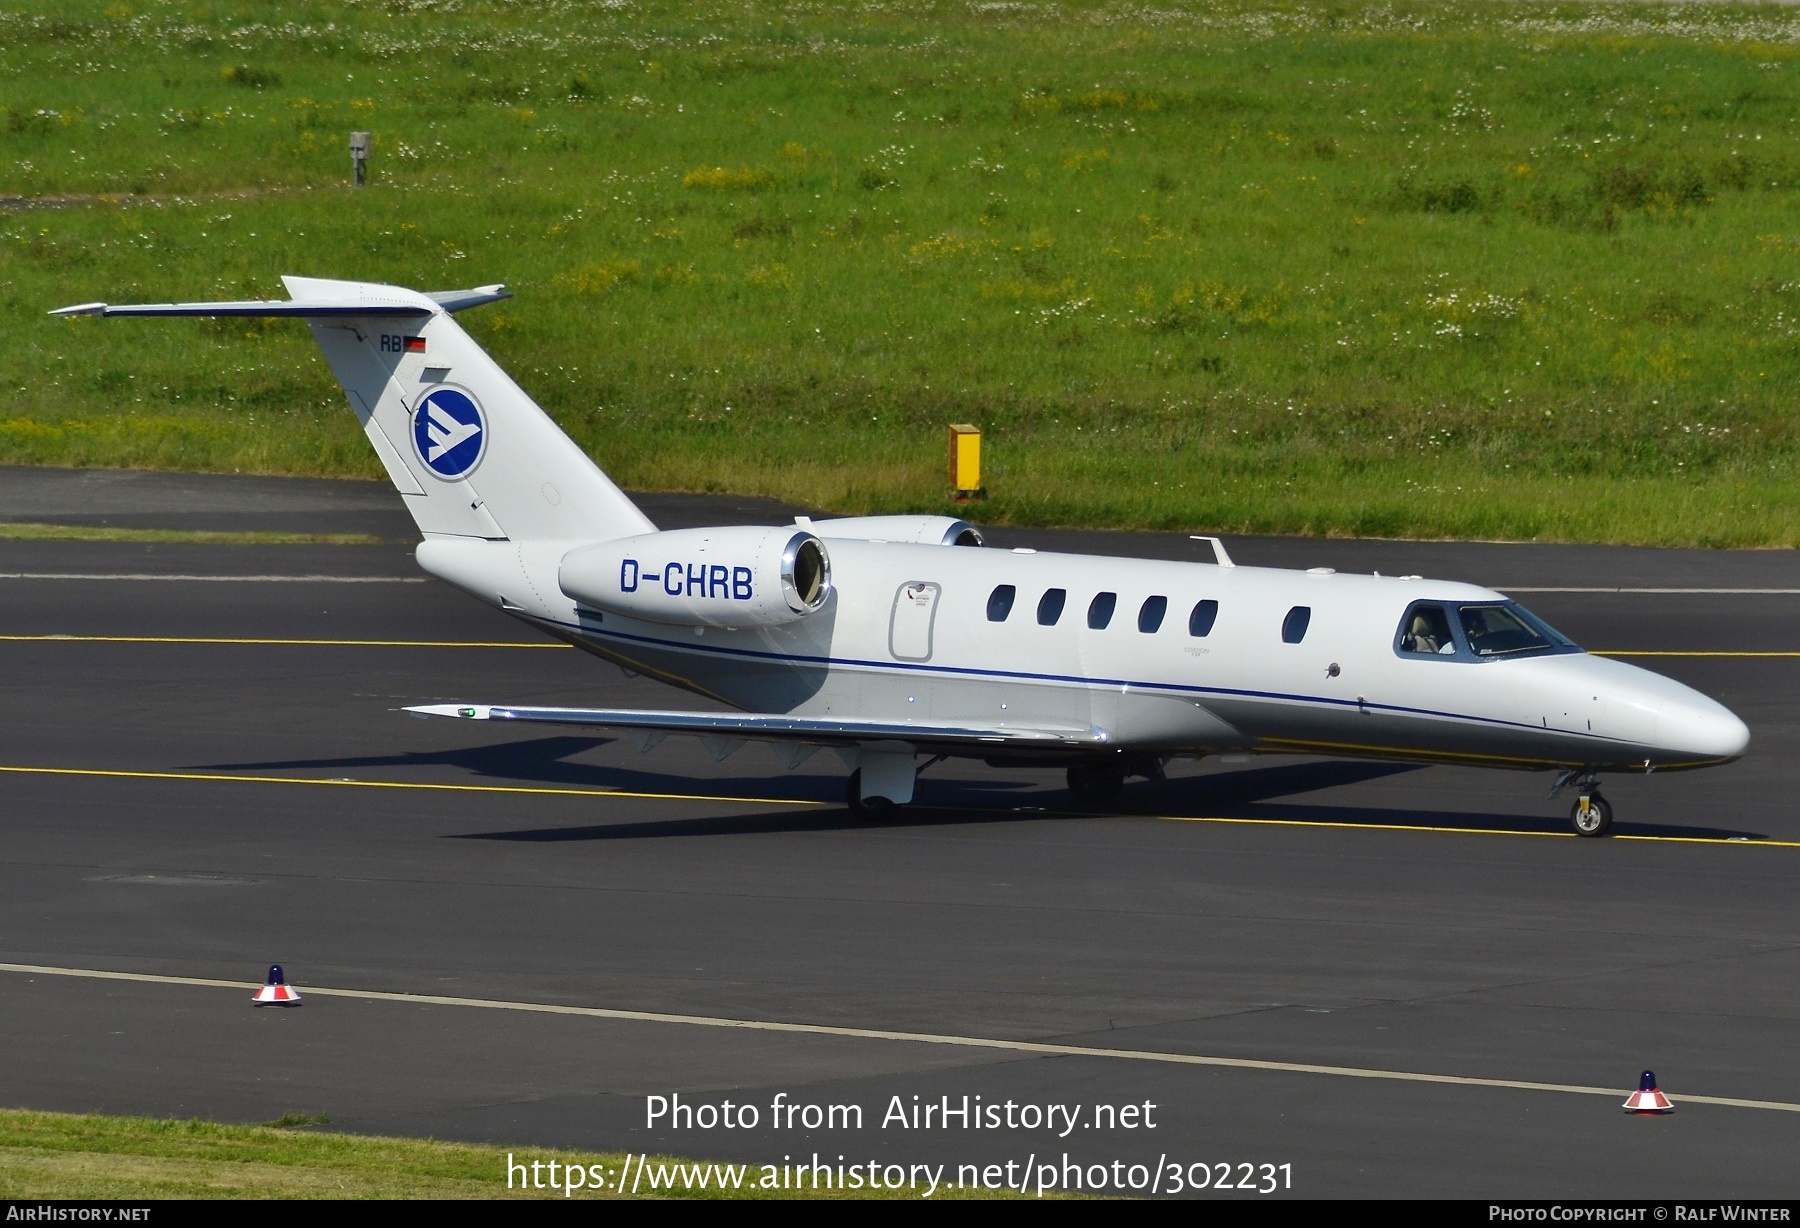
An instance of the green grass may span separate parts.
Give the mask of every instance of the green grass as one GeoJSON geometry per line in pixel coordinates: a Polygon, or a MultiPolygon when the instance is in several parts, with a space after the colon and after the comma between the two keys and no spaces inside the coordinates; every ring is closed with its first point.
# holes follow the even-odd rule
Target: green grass
{"type": "MultiPolygon", "coordinates": [[[[516,1148],[341,1134],[294,1128],[321,1121],[319,1115],[293,1114],[266,1126],[225,1125],[213,1122],[0,1110],[0,1199],[333,1198],[473,1198],[568,1197],[560,1190],[507,1188],[509,1154],[516,1161],[596,1166],[615,1175],[628,1158],[623,1154],[516,1148]]],[[[651,1192],[645,1177],[636,1196],[668,1198],[920,1198],[924,1187],[875,1190],[762,1189],[762,1166],[750,1165],[744,1187],[729,1194],[692,1184],[651,1192]]],[[[1008,1192],[939,1187],[932,1199],[1018,1197],[1008,1192]]],[[[576,1189],[574,1198],[618,1198],[617,1191],[576,1189]]],[[[659,1163],[693,1165],[670,1157],[647,1157],[652,1172],[659,1163]]],[[[548,1180],[548,1168],[537,1170],[537,1180],[548,1180]]]]}
{"type": "Polygon", "coordinates": [[[1800,545],[1794,393],[1800,369],[1800,11],[1773,7],[1449,3],[899,4],[783,7],[740,0],[589,5],[293,3],[265,15],[236,3],[48,0],[0,13],[0,195],[39,203],[0,211],[0,461],[375,475],[378,467],[299,325],[45,319],[63,303],[278,294],[280,272],[379,279],[438,289],[504,279],[519,298],[463,317],[473,332],[614,476],[630,487],[735,490],[848,511],[947,510],[944,426],[970,420],[986,429],[985,519],[1223,530],[1800,545]],[[348,189],[347,132],[375,133],[372,185],[348,189]]]}
{"type": "Polygon", "coordinates": [[[380,544],[384,539],[368,535],[352,534],[303,534],[268,531],[231,531],[140,529],[106,526],[69,525],[27,522],[0,522],[0,540],[45,540],[224,544],[323,544],[346,545],[380,544]]]}

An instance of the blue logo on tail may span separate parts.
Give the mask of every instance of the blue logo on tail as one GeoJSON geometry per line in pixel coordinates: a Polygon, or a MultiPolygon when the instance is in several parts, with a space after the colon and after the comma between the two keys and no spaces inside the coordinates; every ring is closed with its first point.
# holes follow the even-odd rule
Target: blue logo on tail
{"type": "Polygon", "coordinates": [[[483,411],[471,396],[457,389],[439,388],[420,401],[413,415],[413,438],[418,455],[436,476],[449,480],[462,479],[477,466],[485,451],[486,433],[483,411]]]}

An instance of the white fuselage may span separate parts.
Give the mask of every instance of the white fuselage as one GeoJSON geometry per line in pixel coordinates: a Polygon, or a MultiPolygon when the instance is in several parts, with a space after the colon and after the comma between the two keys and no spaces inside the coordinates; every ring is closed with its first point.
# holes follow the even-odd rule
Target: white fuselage
{"type": "Polygon", "coordinates": [[[305,319],[424,540],[416,553],[424,569],[585,650],[744,710],[733,714],[588,708],[528,709],[465,703],[411,706],[418,716],[535,721],[638,730],[646,746],[670,732],[697,732],[724,752],[752,737],[803,755],[824,744],[846,756],[848,805],[866,818],[912,798],[919,755],[1066,762],[1074,795],[1101,803],[1130,774],[1156,774],[1167,756],[1226,750],[1281,751],[1560,770],[1580,791],[1571,819],[1580,835],[1604,835],[1612,814],[1595,787],[1598,768],[1683,769],[1736,759],[1749,743],[1747,727],[1721,705],[1671,680],[1583,652],[1496,592],[1463,584],[1238,567],[1149,561],[982,549],[978,529],[943,516],[849,518],[833,522],[660,531],[451,316],[509,296],[501,285],[429,294],[378,283],[285,276],[289,300],[70,306],[55,314],[305,319]]]}
{"type": "Polygon", "coordinates": [[[1161,755],[1232,750],[1303,752],[1525,768],[1685,769],[1735,759],[1749,740],[1745,725],[1722,706],[1671,679],[1573,649],[1482,659],[1468,652],[1439,656],[1401,651],[1400,623],[1417,601],[1439,601],[1448,609],[1507,600],[1491,589],[1451,582],[1073,555],[834,539],[822,522],[832,565],[832,595],[816,613],[781,625],[731,628],[672,625],[588,610],[559,592],[555,567],[573,542],[506,543],[433,538],[417,554],[426,570],[610,660],[749,711],[1097,732],[1109,746],[1161,755]],[[1205,635],[1190,632],[1190,614],[1202,600],[1218,603],[1205,635]],[[1116,595],[1105,627],[1090,627],[1089,606],[1104,592],[1116,595]],[[1144,603],[1161,596],[1167,607],[1155,629],[1139,629],[1144,603]],[[1059,617],[1040,623],[1040,601],[1053,588],[1065,593],[1059,617]],[[1310,611],[1298,642],[1284,642],[1283,630],[1296,606],[1310,611]],[[990,618],[990,598],[1008,584],[1015,592],[1005,618],[990,618]]]}

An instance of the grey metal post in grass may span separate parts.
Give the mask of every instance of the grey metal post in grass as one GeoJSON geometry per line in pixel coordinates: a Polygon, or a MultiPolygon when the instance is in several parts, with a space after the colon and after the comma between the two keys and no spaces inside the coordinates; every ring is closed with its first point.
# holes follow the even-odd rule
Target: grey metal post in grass
{"type": "Polygon", "coordinates": [[[366,184],[366,166],[370,145],[370,132],[351,132],[349,139],[349,147],[354,167],[354,185],[360,188],[366,184]]]}

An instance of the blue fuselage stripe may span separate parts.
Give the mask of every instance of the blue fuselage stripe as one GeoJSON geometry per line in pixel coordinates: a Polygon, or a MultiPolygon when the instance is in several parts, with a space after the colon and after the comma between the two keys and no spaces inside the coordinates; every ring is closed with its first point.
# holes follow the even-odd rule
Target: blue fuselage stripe
{"type": "Polygon", "coordinates": [[[1548,728],[1500,718],[1332,697],[1196,685],[951,666],[792,654],[673,641],[545,619],[585,639],[627,641],[679,653],[737,657],[787,665],[808,665],[983,678],[1076,684],[1085,687],[1130,688],[1171,693],[1280,701],[1360,710],[1367,709],[1403,715],[1439,718],[1581,738],[1606,740],[1582,731],[1548,728]]]}

